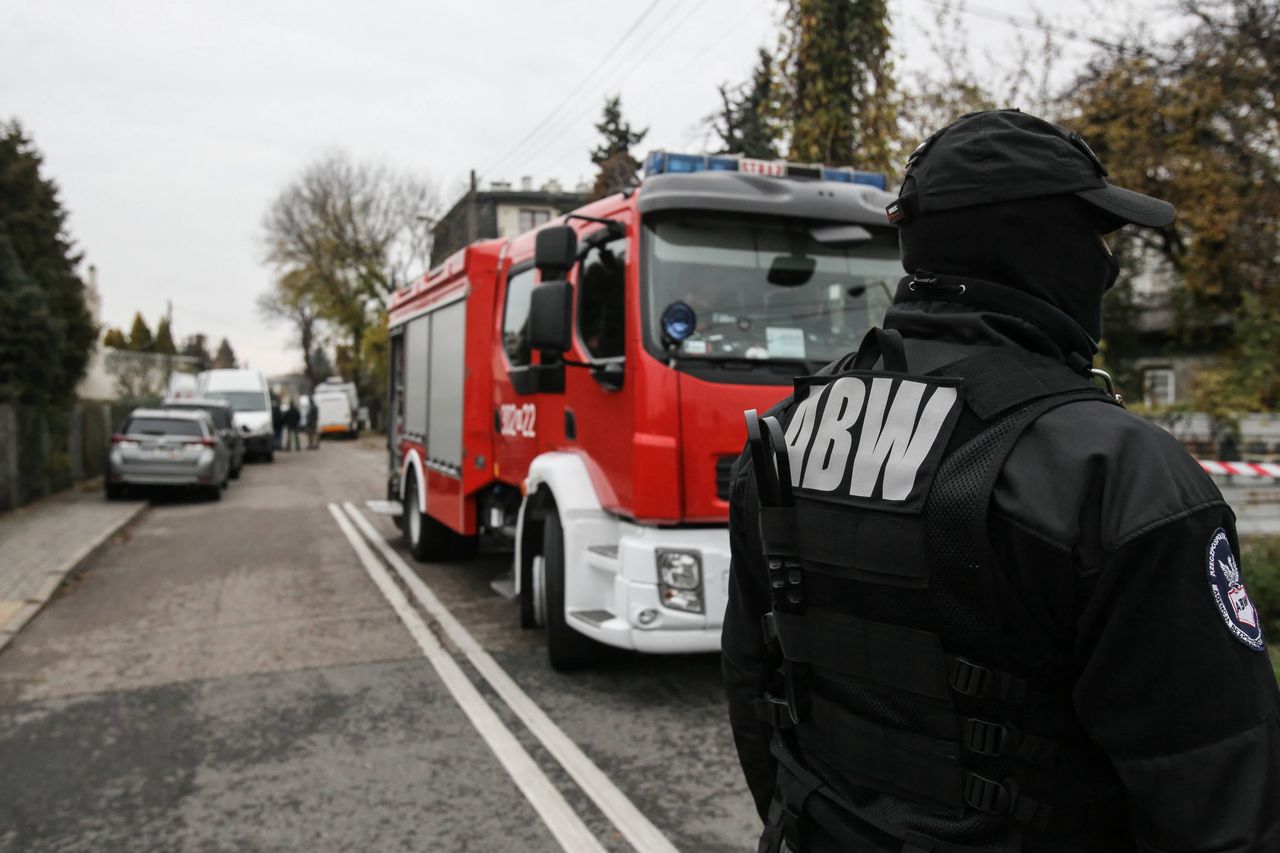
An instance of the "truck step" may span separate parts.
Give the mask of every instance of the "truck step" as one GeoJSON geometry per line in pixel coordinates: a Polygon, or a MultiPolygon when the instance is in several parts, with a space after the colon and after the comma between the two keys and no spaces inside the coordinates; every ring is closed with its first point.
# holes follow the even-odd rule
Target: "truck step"
{"type": "Polygon", "coordinates": [[[611,611],[602,610],[575,610],[569,611],[569,615],[596,626],[599,626],[615,617],[611,611]]]}
{"type": "Polygon", "coordinates": [[[398,516],[402,514],[403,508],[400,502],[388,500],[366,500],[365,503],[368,509],[373,513],[391,516],[398,516]]]}
{"type": "Polygon", "coordinates": [[[620,569],[619,550],[617,545],[593,545],[587,547],[587,564],[598,571],[613,575],[618,574],[620,569]]]}
{"type": "Polygon", "coordinates": [[[512,600],[516,598],[516,594],[514,575],[513,570],[509,569],[492,578],[490,584],[490,588],[499,595],[508,600],[512,600]]]}

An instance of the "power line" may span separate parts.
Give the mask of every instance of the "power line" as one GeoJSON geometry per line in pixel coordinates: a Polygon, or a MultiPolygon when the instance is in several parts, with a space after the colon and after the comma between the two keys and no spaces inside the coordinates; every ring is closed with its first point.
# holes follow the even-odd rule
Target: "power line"
{"type": "Polygon", "coordinates": [[[557,113],[572,101],[575,95],[591,81],[593,75],[612,59],[616,58],[618,50],[637,29],[659,4],[662,0],[653,0],[623,33],[619,38],[602,56],[595,66],[582,77],[578,85],[518,142],[490,166],[481,172],[481,178],[505,163],[554,118],[557,113]]]}
{"type": "MultiPolygon", "coordinates": [[[[693,4],[685,15],[679,19],[633,63],[599,89],[600,92],[606,92],[611,89],[619,87],[636,70],[643,65],[655,51],[659,48],[693,16],[706,1],[700,0],[693,4]]],[[[567,117],[560,123],[560,127],[565,128],[574,125],[599,105],[588,100],[579,111],[567,117]]],[[[526,162],[541,154],[550,144],[558,139],[558,135],[553,135],[541,145],[526,155],[526,162]]],[[[658,33],[657,28],[649,34],[658,33]]]]}
{"type": "MultiPolygon", "coordinates": [[[[638,40],[633,42],[616,57],[617,63],[614,68],[596,81],[603,79],[608,81],[597,87],[600,93],[606,93],[618,85],[662,43],[706,0],[699,0],[685,15],[675,21],[675,25],[663,34],[664,21],[660,19],[656,25],[649,28],[638,40]],[[625,68],[624,64],[638,57],[638,61],[625,68]],[[657,43],[649,44],[655,36],[659,36],[657,43]]],[[[588,98],[582,98],[584,107],[559,118],[546,128],[537,142],[532,143],[533,152],[524,154],[523,158],[526,162],[546,150],[548,146],[558,141],[562,133],[575,125],[595,107],[596,102],[588,98]]]]}

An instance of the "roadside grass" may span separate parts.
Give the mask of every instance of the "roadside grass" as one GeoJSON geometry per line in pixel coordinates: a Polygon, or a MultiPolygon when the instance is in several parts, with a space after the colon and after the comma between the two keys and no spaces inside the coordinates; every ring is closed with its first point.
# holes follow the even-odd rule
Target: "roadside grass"
{"type": "Polygon", "coordinates": [[[1280,681],[1280,536],[1257,536],[1241,540],[1241,570],[1251,599],[1262,617],[1264,634],[1272,643],[1269,648],[1273,670],[1280,681]]]}

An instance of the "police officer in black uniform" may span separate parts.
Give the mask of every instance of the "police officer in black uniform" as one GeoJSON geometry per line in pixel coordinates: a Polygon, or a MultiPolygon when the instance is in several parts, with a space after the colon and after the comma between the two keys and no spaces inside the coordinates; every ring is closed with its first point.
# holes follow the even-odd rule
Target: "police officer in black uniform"
{"type": "Polygon", "coordinates": [[[883,323],[855,353],[796,383],[795,394],[761,418],[748,414],[748,446],[734,471],[730,527],[733,564],[722,646],[732,726],[743,769],[765,826],[760,850],[973,853],[980,851],[1280,851],[1280,697],[1246,581],[1231,511],[1212,482],[1171,436],[1125,410],[1091,366],[1100,336],[1100,301],[1118,269],[1102,236],[1126,223],[1165,228],[1175,218],[1171,205],[1109,184],[1106,170],[1079,136],[1013,109],[967,115],[930,137],[912,156],[889,219],[899,226],[906,276],[883,323]]]}

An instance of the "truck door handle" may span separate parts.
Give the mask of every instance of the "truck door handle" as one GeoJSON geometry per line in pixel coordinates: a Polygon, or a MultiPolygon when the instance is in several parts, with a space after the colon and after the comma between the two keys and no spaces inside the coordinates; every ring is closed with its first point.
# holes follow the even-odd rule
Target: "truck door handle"
{"type": "Polygon", "coordinates": [[[499,408],[495,408],[494,413],[494,433],[501,433],[501,417],[499,408]]]}

